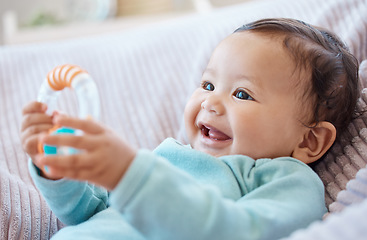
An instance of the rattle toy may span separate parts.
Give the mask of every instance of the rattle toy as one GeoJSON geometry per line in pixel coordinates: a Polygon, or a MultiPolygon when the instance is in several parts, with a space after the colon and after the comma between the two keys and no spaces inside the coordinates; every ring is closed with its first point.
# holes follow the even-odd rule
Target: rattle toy
{"type": "MultiPolygon", "coordinates": [[[[88,73],[78,66],[67,64],[56,67],[48,73],[46,78],[40,88],[38,96],[38,101],[48,104],[48,112],[52,113],[55,109],[57,97],[64,88],[69,88],[76,93],[78,104],[78,117],[83,118],[89,118],[98,119],[100,114],[100,103],[99,96],[96,85],[88,73]]],[[[59,147],[39,144],[38,151],[45,154],[54,154],[67,155],[77,153],[76,149],[68,147],[59,147]]],[[[56,126],[56,127],[50,130],[49,134],[80,134],[75,129],[56,126]]]]}

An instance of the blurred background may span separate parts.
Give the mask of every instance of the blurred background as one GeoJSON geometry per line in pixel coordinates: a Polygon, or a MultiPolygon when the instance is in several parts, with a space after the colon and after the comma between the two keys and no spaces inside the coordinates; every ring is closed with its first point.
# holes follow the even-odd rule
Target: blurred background
{"type": "Polygon", "coordinates": [[[79,37],[87,35],[119,30],[159,21],[165,21],[196,12],[204,14],[213,10],[213,9],[249,1],[257,1],[255,0],[145,0],[30,0],[0,0],[0,44],[5,45],[54,40],[75,37],[79,37]]]}

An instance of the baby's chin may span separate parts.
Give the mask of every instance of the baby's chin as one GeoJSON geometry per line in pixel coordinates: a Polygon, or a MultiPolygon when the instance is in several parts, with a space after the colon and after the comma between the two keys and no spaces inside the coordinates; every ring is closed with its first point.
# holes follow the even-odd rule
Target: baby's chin
{"type": "Polygon", "coordinates": [[[233,149],[230,147],[223,149],[213,149],[204,147],[199,145],[191,144],[191,147],[196,150],[207,154],[215,157],[219,157],[233,155],[241,155],[249,157],[255,160],[257,159],[264,158],[264,157],[257,155],[252,152],[247,152],[243,151],[245,149],[241,149],[242,151],[236,151],[236,149],[233,149]]]}
{"type": "Polygon", "coordinates": [[[234,155],[235,154],[231,154],[230,151],[222,149],[218,150],[219,149],[213,149],[200,146],[194,144],[192,145],[191,143],[191,147],[196,150],[207,154],[216,157],[218,157],[230,155],[234,155]]]}

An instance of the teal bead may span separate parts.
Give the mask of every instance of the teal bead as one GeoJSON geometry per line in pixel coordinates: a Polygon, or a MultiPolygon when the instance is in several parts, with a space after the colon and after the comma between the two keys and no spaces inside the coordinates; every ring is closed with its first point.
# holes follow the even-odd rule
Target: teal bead
{"type": "MultiPolygon", "coordinates": [[[[54,155],[58,154],[63,155],[68,155],[75,154],[79,151],[74,148],[68,147],[58,147],[50,145],[44,145],[43,147],[45,156],[46,155],[54,155]]],[[[74,135],[76,131],[75,130],[75,129],[63,127],[62,127],[51,133],[52,135],[61,134],[69,134],[74,135]]]]}

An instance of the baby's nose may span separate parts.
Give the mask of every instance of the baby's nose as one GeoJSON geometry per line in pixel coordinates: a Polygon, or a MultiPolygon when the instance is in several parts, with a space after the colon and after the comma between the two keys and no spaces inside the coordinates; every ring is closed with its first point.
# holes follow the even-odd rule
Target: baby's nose
{"type": "Polygon", "coordinates": [[[225,108],[223,104],[223,101],[220,96],[219,96],[212,94],[212,95],[206,98],[201,104],[201,108],[209,112],[219,115],[223,114],[225,112],[225,108]]]}

